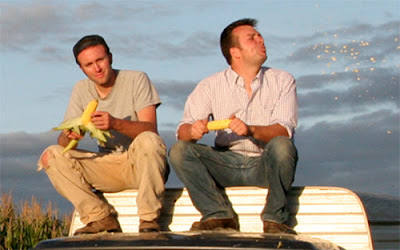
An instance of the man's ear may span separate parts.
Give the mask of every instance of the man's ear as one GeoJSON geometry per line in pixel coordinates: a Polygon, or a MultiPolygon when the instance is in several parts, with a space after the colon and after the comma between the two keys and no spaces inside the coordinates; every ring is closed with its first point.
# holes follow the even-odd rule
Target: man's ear
{"type": "Polygon", "coordinates": [[[229,50],[230,53],[232,58],[240,58],[240,49],[236,47],[231,47],[229,50]]]}

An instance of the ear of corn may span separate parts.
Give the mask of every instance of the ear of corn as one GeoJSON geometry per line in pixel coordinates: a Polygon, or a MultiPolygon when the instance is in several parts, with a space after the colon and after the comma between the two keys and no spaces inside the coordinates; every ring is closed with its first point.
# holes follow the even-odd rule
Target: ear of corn
{"type": "Polygon", "coordinates": [[[90,134],[92,138],[96,138],[101,146],[104,146],[105,142],[107,142],[106,136],[109,137],[111,137],[111,135],[109,131],[101,130],[96,128],[94,124],[90,122],[86,126],[87,130],[90,131],[91,134],[90,134]]]}
{"type": "MultiPolygon", "coordinates": [[[[92,138],[96,138],[101,146],[104,146],[107,141],[106,136],[111,138],[111,135],[109,131],[101,130],[97,128],[91,121],[91,115],[96,109],[99,102],[95,99],[89,103],[80,117],[69,119],[63,122],[57,127],[53,128],[53,130],[63,130],[65,129],[74,131],[76,133],[84,136],[87,131],[89,131],[92,138]]],[[[79,140],[71,140],[65,148],[62,153],[63,154],[69,150],[77,146],[79,140]]]]}
{"type": "Polygon", "coordinates": [[[78,145],[79,140],[77,140],[73,139],[73,141],[72,139],[66,147],[65,147],[61,154],[65,154],[64,153],[78,145]]]}
{"type": "Polygon", "coordinates": [[[87,125],[90,121],[91,119],[91,115],[96,109],[98,104],[98,100],[95,99],[90,102],[89,103],[81,116],[81,118],[83,125],[87,125]]]}
{"type": "Polygon", "coordinates": [[[230,123],[233,120],[231,119],[223,119],[225,120],[220,120],[212,121],[208,122],[207,125],[208,130],[219,130],[228,128],[230,123]]]}

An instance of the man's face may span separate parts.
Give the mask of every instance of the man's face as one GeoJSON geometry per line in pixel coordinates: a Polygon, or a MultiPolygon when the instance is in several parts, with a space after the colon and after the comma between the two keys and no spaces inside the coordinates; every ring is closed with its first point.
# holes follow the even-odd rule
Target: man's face
{"type": "Polygon", "coordinates": [[[240,58],[243,62],[257,65],[261,66],[267,58],[266,52],[266,48],[264,44],[264,40],[260,33],[253,27],[249,25],[244,25],[238,27],[233,30],[234,39],[236,39],[238,44],[237,44],[240,54],[240,58]]]}
{"type": "Polygon", "coordinates": [[[100,45],[96,45],[87,48],[80,52],[77,58],[79,63],[82,70],[88,78],[97,84],[105,86],[106,85],[113,84],[113,71],[111,65],[112,59],[112,55],[106,53],[104,46],[100,45]]]}

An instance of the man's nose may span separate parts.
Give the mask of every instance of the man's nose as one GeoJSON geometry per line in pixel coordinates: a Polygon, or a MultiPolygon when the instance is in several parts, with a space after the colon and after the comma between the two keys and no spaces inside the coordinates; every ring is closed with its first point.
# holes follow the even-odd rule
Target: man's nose
{"type": "Polygon", "coordinates": [[[257,38],[259,43],[264,43],[264,40],[262,36],[260,35],[258,35],[257,38]]]}
{"type": "Polygon", "coordinates": [[[96,71],[100,71],[101,69],[101,67],[96,63],[94,63],[95,72],[96,71]]]}

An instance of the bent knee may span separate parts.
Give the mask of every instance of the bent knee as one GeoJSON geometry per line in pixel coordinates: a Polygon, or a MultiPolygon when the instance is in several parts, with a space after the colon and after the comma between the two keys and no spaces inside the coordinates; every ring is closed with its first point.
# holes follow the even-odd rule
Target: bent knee
{"type": "Polygon", "coordinates": [[[182,160],[184,155],[187,150],[189,143],[189,142],[178,140],[177,142],[172,145],[169,151],[169,158],[172,163],[181,161],[182,160]]]}
{"type": "Polygon", "coordinates": [[[272,138],[266,146],[265,150],[270,154],[272,154],[277,156],[288,157],[286,156],[296,157],[297,155],[297,151],[295,146],[291,140],[287,137],[282,136],[279,136],[272,138]]]}
{"type": "Polygon", "coordinates": [[[132,152],[139,151],[143,151],[147,153],[147,154],[151,154],[151,152],[155,152],[154,153],[166,155],[166,147],[164,142],[161,137],[157,134],[153,132],[147,131],[140,133],[134,140],[130,146],[129,151],[132,152]]]}
{"type": "Polygon", "coordinates": [[[195,147],[200,145],[195,143],[184,141],[179,140],[170,148],[169,153],[169,160],[173,169],[177,172],[185,171],[185,169],[190,168],[191,168],[191,164],[187,164],[188,160],[190,162],[194,161],[195,162],[199,160],[200,155],[196,152],[195,147]]]}
{"type": "Polygon", "coordinates": [[[169,154],[170,155],[182,154],[180,153],[183,152],[187,146],[186,144],[189,142],[179,140],[173,144],[170,149],[169,154]]]}
{"type": "Polygon", "coordinates": [[[52,145],[54,146],[50,146],[44,150],[42,154],[39,159],[38,164],[38,171],[42,170],[43,169],[47,170],[50,166],[49,161],[52,159],[54,159],[54,155],[56,154],[60,154],[60,153],[63,149],[64,148],[58,145],[52,145]]]}

